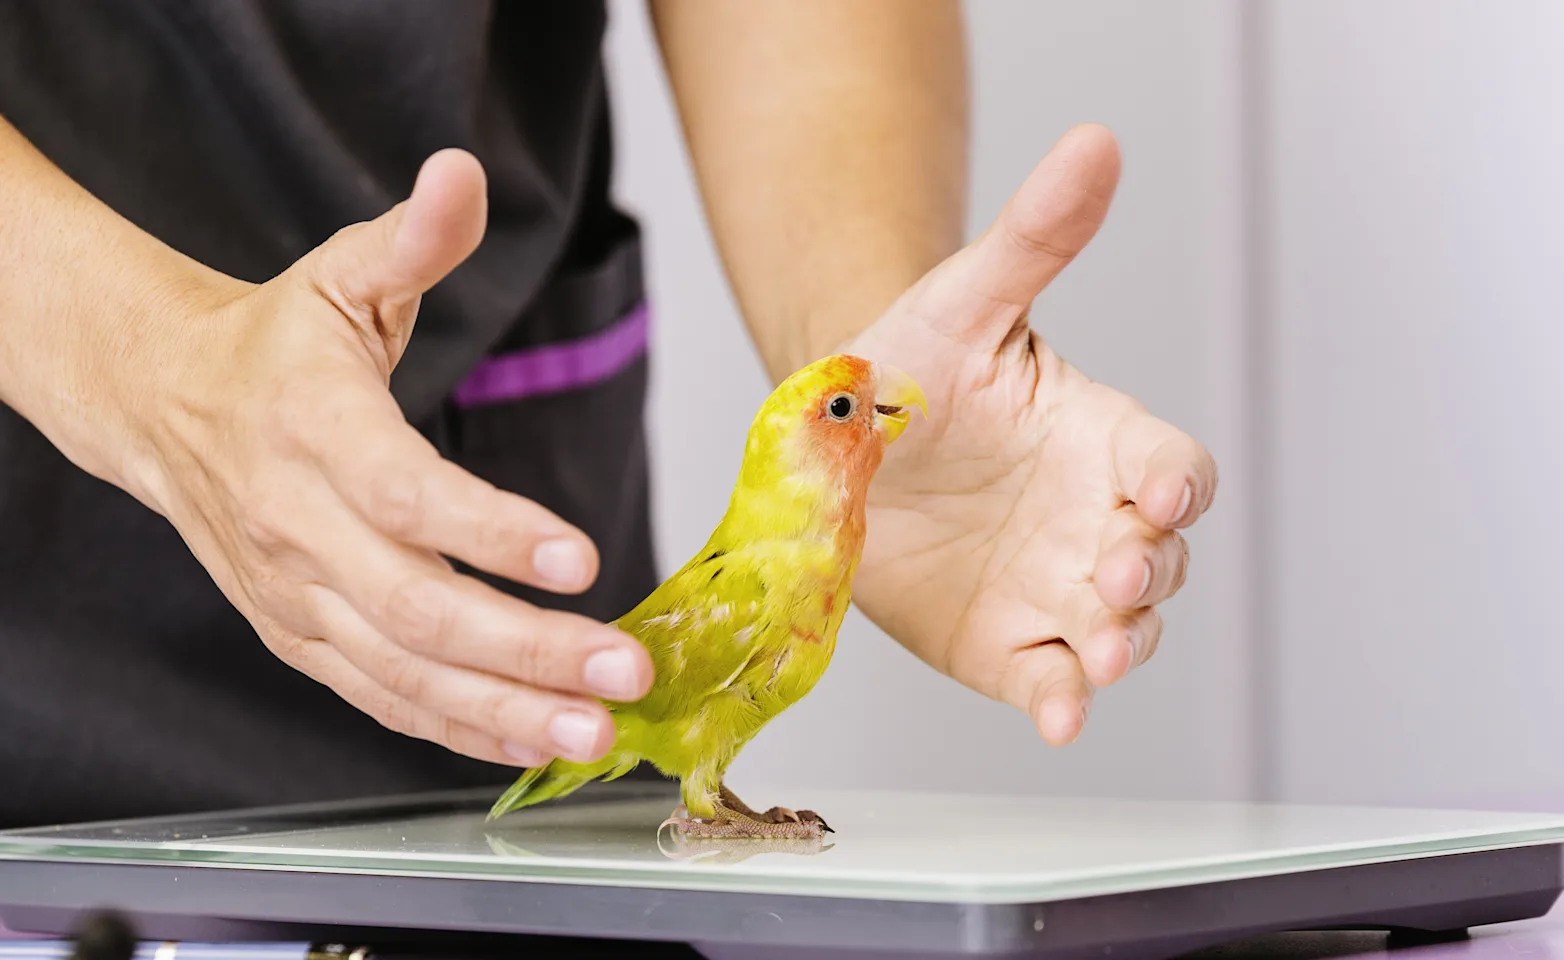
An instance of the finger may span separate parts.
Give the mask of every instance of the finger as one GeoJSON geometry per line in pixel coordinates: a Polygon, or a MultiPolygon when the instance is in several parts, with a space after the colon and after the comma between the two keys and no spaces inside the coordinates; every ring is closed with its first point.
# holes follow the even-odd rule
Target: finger
{"type": "Polygon", "coordinates": [[[330,544],[330,551],[316,554],[321,579],[343,597],[381,636],[421,658],[488,673],[537,687],[619,701],[637,700],[650,689],[654,670],[644,646],[623,631],[577,614],[537,608],[475,579],[457,573],[433,555],[418,553],[385,540],[350,514],[323,512],[314,522],[317,543],[330,544]]]}
{"type": "Polygon", "coordinates": [[[481,164],[471,153],[450,147],[432,154],[423,164],[394,231],[391,256],[382,275],[367,272],[357,275],[365,301],[411,289],[422,292],[431,288],[477,249],[485,231],[487,210],[486,176],[481,164]]]}
{"type": "Polygon", "coordinates": [[[377,219],[344,228],[302,261],[316,287],[345,313],[386,338],[398,357],[410,333],[419,297],[473,253],[482,239],[487,215],[486,178],[477,159],[465,151],[448,148],[431,155],[422,166],[410,196],[377,219]]]}
{"type": "Polygon", "coordinates": [[[419,707],[492,736],[514,752],[519,748],[587,763],[602,757],[612,745],[615,733],[612,719],[600,703],[519,684],[484,673],[440,663],[421,657],[380,635],[342,598],[326,588],[316,588],[311,605],[330,643],[351,664],[385,690],[419,707]]]}
{"type": "Polygon", "coordinates": [[[1092,687],[1100,689],[1119,681],[1132,670],[1145,662],[1156,650],[1162,631],[1162,620],[1155,607],[1126,612],[1099,607],[1083,637],[1071,643],[1082,666],[1084,677],[1092,687]]]}
{"type": "Polygon", "coordinates": [[[1044,740],[1054,746],[1064,746],[1074,741],[1082,732],[1090,707],[1092,691],[1086,680],[1080,661],[1068,645],[1059,640],[1022,648],[1014,654],[1000,685],[1001,698],[1030,716],[1044,740]]]}
{"type": "Polygon", "coordinates": [[[1137,668],[1145,664],[1155,653],[1159,646],[1164,627],[1164,622],[1158,610],[1153,607],[1137,613],[1130,626],[1130,639],[1136,653],[1131,669],[1137,668]]]}
{"type": "Polygon", "coordinates": [[[1164,529],[1187,527],[1209,509],[1215,494],[1218,480],[1216,464],[1207,450],[1187,434],[1147,413],[1142,412],[1125,417],[1114,430],[1111,437],[1115,469],[1121,495],[1136,506],[1141,517],[1152,526],[1164,529]]]}
{"type": "Polygon", "coordinates": [[[1104,221],[1120,176],[1120,156],[1116,140],[1108,129],[1092,123],[1072,128],[1037,165],[994,222],[975,242],[962,250],[930,277],[928,318],[944,332],[962,343],[990,342],[994,347],[1005,338],[1016,319],[1054,278],[1086,247],[1104,221]]]}
{"type": "Polygon", "coordinates": [[[487,762],[524,767],[540,766],[552,759],[548,754],[529,747],[508,746],[500,740],[477,729],[442,716],[387,691],[350,663],[327,641],[293,636],[284,638],[275,636],[266,645],[294,668],[331,689],[351,705],[394,732],[437,743],[457,753],[487,762]]]}
{"type": "Polygon", "coordinates": [[[394,400],[382,390],[345,402],[333,415],[332,429],[321,431],[313,452],[318,464],[337,493],[369,524],[396,541],[426,548],[502,577],[558,593],[578,593],[590,586],[597,576],[599,560],[595,546],[585,534],[535,502],[500,489],[442,458],[431,444],[402,420],[394,400]],[[352,437],[351,447],[339,440],[352,437]]]}
{"type": "Polygon", "coordinates": [[[1093,572],[1093,583],[1098,596],[1110,609],[1123,611],[1152,606],[1167,599],[1181,588],[1187,575],[1188,555],[1186,540],[1178,532],[1159,529],[1146,522],[1135,508],[1126,506],[1111,514],[1103,530],[1103,545],[1093,572]]]}

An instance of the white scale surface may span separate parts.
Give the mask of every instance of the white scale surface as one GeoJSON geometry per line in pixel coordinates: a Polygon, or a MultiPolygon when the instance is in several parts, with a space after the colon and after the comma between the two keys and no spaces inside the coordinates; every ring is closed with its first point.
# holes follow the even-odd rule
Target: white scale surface
{"type": "Polygon", "coordinates": [[[428,807],[413,817],[334,805],[189,818],[0,833],[0,881],[6,876],[7,862],[178,865],[355,876],[374,875],[495,882],[899,902],[992,905],[1045,903],[1476,852],[1564,843],[1564,815],[1431,810],[814,791],[801,798],[836,828],[823,845],[753,841],[678,841],[657,826],[672,809],[668,795],[645,796],[647,786],[626,784],[625,794],[601,787],[578,803],[544,805],[484,823],[485,794],[467,794],[464,804],[428,807]]]}

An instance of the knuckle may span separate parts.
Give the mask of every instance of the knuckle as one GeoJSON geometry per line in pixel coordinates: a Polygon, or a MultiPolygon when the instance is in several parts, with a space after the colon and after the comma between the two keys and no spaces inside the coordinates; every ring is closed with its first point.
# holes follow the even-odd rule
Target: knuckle
{"type": "MultiPolygon", "coordinates": [[[[463,530],[463,536],[470,542],[472,551],[481,557],[509,560],[520,555],[520,550],[524,545],[516,534],[525,532],[504,521],[504,512],[496,511],[496,515],[491,515],[488,522],[470,526],[463,530]]],[[[477,503],[482,500],[485,493],[480,487],[476,492],[480,495],[472,497],[472,502],[477,503]]]]}
{"type": "Polygon", "coordinates": [[[1044,675],[1038,682],[1038,702],[1062,695],[1067,696],[1084,694],[1085,684],[1071,672],[1060,670],[1056,670],[1044,675]]]}
{"type": "Polygon", "coordinates": [[[262,618],[275,629],[288,630],[310,630],[317,623],[308,586],[297,581],[286,566],[275,562],[275,558],[268,558],[267,562],[258,564],[249,570],[242,587],[245,597],[254,606],[256,618],[262,618]]]}
{"type": "Polygon", "coordinates": [[[1162,617],[1154,610],[1150,610],[1140,621],[1138,628],[1142,636],[1142,650],[1139,663],[1143,664],[1155,655],[1159,644],[1163,626],[1162,617]]]}
{"type": "Polygon", "coordinates": [[[1032,257],[1044,257],[1067,262],[1073,259],[1080,251],[1066,244],[1059,243],[1048,237],[1035,234],[1019,227],[1011,219],[1007,218],[1002,221],[1002,231],[1006,240],[1023,253],[1032,257]]]}
{"type": "Polygon", "coordinates": [[[280,552],[287,543],[287,536],[277,518],[264,511],[251,510],[246,512],[240,522],[240,534],[256,551],[265,556],[273,556],[280,552]]]}
{"type": "Polygon", "coordinates": [[[423,720],[415,734],[420,738],[440,744],[449,748],[453,748],[457,742],[456,731],[456,726],[451,719],[443,715],[435,714],[423,714],[423,720]]]}
{"type": "Polygon", "coordinates": [[[356,238],[370,230],[372,221],[358,221],[340,227],[332,233],[323,246],[332,245],[350,245],[356,242],[356,238]]]}
{"type": "Polygon", "coordinates": [[[440,653],[449,635],[451,608],[442,588],[437,582],[427,577],[413,577],[396,584],[387,592],[384,604],[384,620],[397,641],[409,648],[429,653],[440,653]]]}
{"type": "Polygon", "coordinates": [[[280,497],[269,491],[263,490],[250,494],[239,520],[239,533],[249,545],[263,555],[273,556],[279,553],[291,543],[290,524],[291,513],[280,497]]]}
{"type": "Polygon", "coordinates": [[[427,692],[428,684],[427,671],[423,669],[423,664],[416,658],[404,653],[393,651],[384,657],[379,665],[379,679],[386,689],[396,694],[407,701],[415,703],[421,701],[427,692]]]}
{"type": "Polygon", "coordinates": [[[518,678],[533,683],[546,683],[556,680],[557,659],[553,650],[554,644],[535,629],[527,632],[519,642],[513,655],[518,678]]]}
{"type": "MultiPolygon", "coordinates": [[[[525,727],[517,722],[521,719],[516,716],[516,697],[504,691],[495,691],[484,695],[474,704],[474,714],[478,727],[501,734],[518,732],[525,727]]],[[[529,734],[535,732],[527,728],[529,734]]]]}
{"type": "Polygon", "coordinates": [[[1204,445],[1199,446],[1198,459],[1199,468],[1214,490],[1219,478],[1219,466],[1213,454],[1204,445]]]}
{"type": "Polygon", "coordinates": [[[416,712],[408,702],[396,696],[385,688],[361,679],[333,685],[333,689],[349,704],[387,729],[410,736],[416,720],[416,712]]]}
{"type": "Polygon", "coordinates": [[[390,698],[385,698],[377,702],[370,712],[371,717],[388,730],[407,736],[418,736],[416,713],[410,704],[390,698]]]}
{"type": "Polygon", "coordinates": [[[404,539],[415,535],[421,527],[425,513],[424,485],[418,475],[402,470],[394,470],[377,476],[369,485],[367,492],[369,513],[373,522],[388,535],[404,539]]]}
{"type": "Polygon", "coordinates": [[[443,728],[438,742],[454,752],[479,759],[495,759],[494,754],[501,752],[493,748],[493,739],[457,721],[442,718],[443,728]]]}
{"type": "Polygon", "coordinates": [[[274,656],[313,677],[309,669],[308,645],[304,638],[295,634],[272,631],[261,631],[260,636],[263,644],[274,656]]]}
{"type": "Polygon", "coordinates": [[[483,522],[474,522],[461,515],[442,516],[441,521],[460,522],[460,534],[469,544],[474,554],[502,567],[530,571],[532,567],[532,552],[544,535],[546,513],[533,502],[455,467],[442,465],[437,481],[441,489],[474,506],[473,516],[483,516],[483,522]]]}
{"type": "Polygon", "coordinates": [[[516,661],[518,678],[533,682],[540,682],[545,679],[546,657],[541,649],[542,645],[535,638],[529,637],[521,641],[516,652],[516,661]]]}
{"type": "Polygon", "coordinates": [[[1174,532],[1171,547],[1175,558],[1173,563],[1172,580],[1168,591],[1170,595],[1183,587],[1187,578],[1189,563],[1189,553],[1187,541],[1180,535],[1174,532]]]}
{"type": "Polygon", "coordinates": [[[532,552],[539,539],[529,524],[515,522],[514,513],[503,500],[489,500],[491,489],[486,485],[471,488],[471,495],[463,493],[464,500],[474,505],[483,504],[482,522],[473,522],[457,515],[440,517],[442,525],[452,525],[452,535],[459,535],[473,558],[498,572],[511,571],[522,573],[533,571],[532,552]]]}

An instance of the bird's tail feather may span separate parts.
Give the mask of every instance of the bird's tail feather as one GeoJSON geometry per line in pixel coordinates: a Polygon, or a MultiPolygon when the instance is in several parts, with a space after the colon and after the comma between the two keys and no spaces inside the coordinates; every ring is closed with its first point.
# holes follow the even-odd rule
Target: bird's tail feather
{"type": "Polygon", "coordinates": [[[528,770],[504,792],[492,807],[486,819],[491,821],[509,812],[570,794],[592,780],[613,780],[627,773],[639,763],[634,756],[611,754],[594,763],[580,764],[558,759],[528,770]]]}

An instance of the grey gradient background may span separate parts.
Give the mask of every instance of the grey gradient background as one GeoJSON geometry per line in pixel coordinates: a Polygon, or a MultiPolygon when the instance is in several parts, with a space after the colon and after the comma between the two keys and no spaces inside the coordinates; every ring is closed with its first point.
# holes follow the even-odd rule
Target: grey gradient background
{"type": "MultiPolygon", "coordinates": [[[[1076,366],[1140,398],[1211,447],[1223,470],[1217,507],[1191,534],[1194,564],[1187,588],[1164,610],[1169,625],[1158,656],[1122,684],[1100,694],[1084,738],[1062,751],[1043,745],[1021,714],[969,692],[922,665],[855,612],[842,630],[836,662],[813,694],[766,730],[737,763],[734,784],[866,786],[1185,798],[1238,798],[1564,809],[1564,645],[1558,637],[1564,469],[1564,5],[1546,0],[1329,2],[968,0],[975,93],[971,232],[982,228],[1060,133],[1088,119],[1112,126],[1124,147],[1124,178],[1108,223],[1093,245],[1038,301],[1033,322],[1076,366]]],[[[767,389],[709,240],[641,3],[614,0],[608,49],[617,107],[620,197],[648,226],[655,331],[652,405],[656,523],[664,565],[682,563],[721,516],[750,416],[767,389]]]]}

